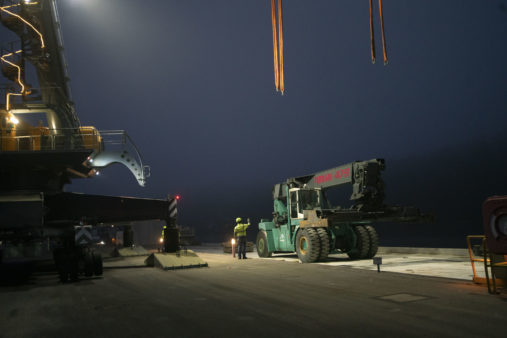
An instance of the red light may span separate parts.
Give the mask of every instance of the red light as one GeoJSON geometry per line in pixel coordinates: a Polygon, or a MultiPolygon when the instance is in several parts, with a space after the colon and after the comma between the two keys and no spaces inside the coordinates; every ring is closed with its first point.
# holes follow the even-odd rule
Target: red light
{"type": "Polygon", "coordinates": [[[179,197],[181,196],[177,195],[175,196],[176,200],[179,200],[181,198],[179,197]]]}

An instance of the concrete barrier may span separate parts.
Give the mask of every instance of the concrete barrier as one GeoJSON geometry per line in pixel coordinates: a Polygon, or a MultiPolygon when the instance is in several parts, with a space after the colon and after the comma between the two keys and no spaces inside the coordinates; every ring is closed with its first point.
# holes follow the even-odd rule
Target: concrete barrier
{"type": "Polygon", "coordinates": [[[468,256],[468,250],[464,248],[463,249],[457,248],[431,248],[409,247],[379,247],[377,255],[382,254],[396,253],[403,254],[418,254],[443,255],[464,256],[468,256]]]}
{"type": "Polygon", "coordinates": [[[175,253],[153,253],[144,261],[147,266],[157,267],[166,270],[170,270],[201,267],[206,267],[208,266],[207,262],[204,262],[194,251],[190,250],[181,250],[175,253]]]}
{"type": "Polygon", "coordinates": [[[122,257],[141,256],[147,256],[150,254],[149,253],[144,247],[140,246],[133,246],[135,247],[115,248],[112,255],[114,257],[122,257]]]}

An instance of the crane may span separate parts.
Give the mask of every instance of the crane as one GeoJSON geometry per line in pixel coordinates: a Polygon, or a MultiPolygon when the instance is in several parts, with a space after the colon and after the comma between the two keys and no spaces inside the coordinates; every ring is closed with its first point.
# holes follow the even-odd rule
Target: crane
{"type": "MultiPolygon", "coordinates": [[[[177,229],[174,207],[176,199],[172,196],[165,199],[149,199],[81,194],[64,191],[64,187],[74,179],[92,178],[99,174],[100,170],[114,163],[123,164],[135,177],[139,185],[144,186],[150,173],[149,166],[145,165],[139,151],[127,133],[123,130],[101,131],[92,126],[82,126],[76,113],[72,96],[59,17],[55,0],[0,0],[0,21],[5,28],[15,34],[18,39],[1,45],[0,58],[2,65],[2,74],[8,81],[1,89],[6,103],[0,107],[0,234],[1,251],[11,245],[24,248],[18,251],[36,251],[44,247],[52,249],[62,282],[77,278],[79,267],[84,266],[85,275],[102,274],[102,260],[100,255],[92,250],[87,241],[92,236],[85,236],[89,225],[114,222],[157,219],[165,221],[171,230],[177,229]],[[37,86],[28,83],[27,79],[37,82],[37,86]]],[[[168,231],[171,235],[166,244],[167,251],[176,251],[179,246],[179,237],[177,231],[168,231]]]]}

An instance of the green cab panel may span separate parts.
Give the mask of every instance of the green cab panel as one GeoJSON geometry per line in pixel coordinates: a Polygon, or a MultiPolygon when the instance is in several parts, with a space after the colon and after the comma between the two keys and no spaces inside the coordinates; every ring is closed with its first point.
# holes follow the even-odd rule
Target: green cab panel
{"type": "Polygon", "coordinates": [[[294,252],[294,244],[291,237],[288,224],[284,224],[277,227],[272,230],[276,251],[285,252],[294,252]]]}
{"type": "Polygon", "coordinates": [[[277,228],[274,223],[270,221],[259,223],[259,231],[265,231],[267,235],[268,249],[271,252],[294,252],[294,246],[292,237],[289,231],[289,225],[287,224],[281,225],[277,228]]]}
{"type": "Polygon", "coordinates": [[[271,221],[267,221],[263,220],[263,222],[260,222],[258,226],[259,230],[269,231],[275,228],[275,226],[273,222],[271,221]]]}

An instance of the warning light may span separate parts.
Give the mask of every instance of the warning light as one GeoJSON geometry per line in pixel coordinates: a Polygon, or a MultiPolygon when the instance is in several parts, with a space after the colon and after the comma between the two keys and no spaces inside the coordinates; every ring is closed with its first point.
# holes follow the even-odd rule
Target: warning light
{"type": "Polygon", "coordinates": [[[177,200],[181,199],[180,198],[180,195],[176,195],[175,198],[177,200]]]}

